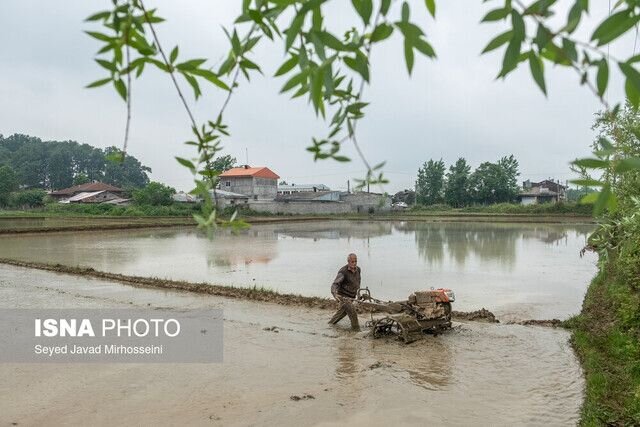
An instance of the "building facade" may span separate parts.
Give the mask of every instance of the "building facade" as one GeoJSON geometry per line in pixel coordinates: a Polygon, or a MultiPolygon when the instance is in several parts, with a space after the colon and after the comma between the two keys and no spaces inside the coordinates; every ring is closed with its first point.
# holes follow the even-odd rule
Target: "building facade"
{"type": "Polygon", "coordinates": [[[274,200],[277,195],[277,185],[278,175],[266,167],[251,167],[247,165],[239,167],[233,168],[222,173],[219,177],[220,181],[218,189],[228,192],[245,195],[254,200],[274,200]]]}

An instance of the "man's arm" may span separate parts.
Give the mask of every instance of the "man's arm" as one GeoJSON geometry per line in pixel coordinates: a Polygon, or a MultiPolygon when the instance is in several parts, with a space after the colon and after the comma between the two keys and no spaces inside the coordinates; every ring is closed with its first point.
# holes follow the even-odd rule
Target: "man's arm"
{"type": "Polygon", "coordinates": [[[332,284],[331,291],[332,295],[335,297],[340,286],[344,279],[344,275],[340,272],[338,272],[338,273],[332,284]]]}

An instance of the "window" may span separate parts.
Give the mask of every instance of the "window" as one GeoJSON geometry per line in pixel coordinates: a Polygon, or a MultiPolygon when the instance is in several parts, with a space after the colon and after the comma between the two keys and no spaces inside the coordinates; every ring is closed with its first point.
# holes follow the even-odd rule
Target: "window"
{"type": "Polygon", "coordinates": [[[230,181],[226,181],[225,184],[226,187],[230,187],[231,186],[231,182],[230,181]]]}

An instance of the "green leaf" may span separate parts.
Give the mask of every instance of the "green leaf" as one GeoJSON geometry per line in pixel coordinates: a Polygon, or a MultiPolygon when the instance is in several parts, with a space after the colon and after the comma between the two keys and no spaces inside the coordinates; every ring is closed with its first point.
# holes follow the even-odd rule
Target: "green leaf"
{"type": "Polygon", "coordinates": [[[608,43],[625,33],[631,28],[640,20],[640,16],[632,16],[633,11],[631,9],[627,9],[610,16],[599,25],[594,32],[591,38],[592,41],[598,41],[597,45],[600,46],[608,43]]]}
{"type": "Polygon", "coordinates": [[[619,63],[619,66],[623,73],[626,77],[628,81],[632,84],[636,91],[640,91],[640,74],[632,65],[625,63],[619,63]]]}
{"type": "Polygon", "coordinates": [[[101,86],[106,84],[112,81],[112,79],[110,78],[105,78],[107,79],[98,80],[93,82],[86,86],[86,88],[93,88],[101,86]]]}
{"type": "Polygon", "coordinates": [[[601,98],[606,91],[608,83],[608,73],[609,73],[607,60],[604,58],[598,62],[597,81],[597,85],[598,94],[601,98]]]}
{"type": "Polygon", "coordinates": [[[295,75],[288,80],[283,87],[280,92],[282,93],[287,91],[295,87],[295,86],[302,85],[306,84],[307,80],[308,73],[308,69],[296,75],[295,75]]]}
{"type": "Polygon", "coordinates": [[[539,48],[541,52],[544,48],[545,49],[552,36],[547,28],[543,25],[539,23],[537,30],[536,36],[534,42],[539,48]]]}
{"type": "Polygon", "coordinates": [[[359,14],[365,25],[368,25],[370,21],[373,9],[373,5],[372,0],[351,0],[353,6],[358,14],[359,14]]]}
{"type": "Polygon", "coordinates": [[[391,0],[381,0],[380,12],[384,17],[387,14],[391,4],[391,0]]]}
{"type": "Polygon", "coordinates": [[[332,49],[338,51],[342,51],[347,50],[347,47],[337,38],[332,34],[325,31],[321,31],[316,33],[318,37],[322,42],[323,44],[332,49]]]}
{"type": "Polygon", "coordinates": [[[414,56],[413,47],[410,42],[409,39],[405,38],[404,43],[404,50],[405,60],[407,68],[409,75],[411,75],[414,63],[414,56]]]}
{"type": "Polygon", "coordinates": [[[106,60],[102,59],[95,59],[95,60],[99,65],[108,70],[112,72],[117,72],[117,68],[116,64],[106,60]]]}
{"type": "Polygon", "coordinates": [[[126,101],[127,99],[127,89],[125,84],[122,79],[118,79],[113,81],[116,89],[120,96],[126,101]]]}
{"type": "Polygon", "coordinates": [[[499,77],[505,77],[509,73],[515,69],[519,61],[520,55],[521,43],[520,39],[513,37],[507,47],[503,60],[503,65],[499,75],[499,77]]]}
{"type": "Polygon", "coordinates": [[[305,19],[305,15],[299,13],[292,21],[290,27],[286,31],[285,48],[287,52],[300,32],[305,19]]]}
{"type": "Polygon", "coordinates": [[[419,38],[415,40],[413,44],[415,48],[426,56],[432,58],[436,57],[436,56],[435,52],[430,44],[425,40],[421,38],[419,38]]]}
{"type": "Polygon", "coordinates": [[[633,157],[627,158],[618,161],[614,169],[616,173],[622,173],[627,172],[633,170],[640,170],[640,157],[633,157]]]}
{"type": "Polygon", "coordinates": [[[566,38],[562,38],[562,48],[567,58],[568,58],[573,62],[577,62],[578,60],[578,54],[574,42],[566,38]]]}
{"type": "Polygon", "coordinates": [[[598,192],[598,196],[594,204],[593,215],[597,217],[603,213],[606,207],[612,203],[610,199],[615,196],[611,193],[610,184],[604,184],[602,191],[598,192]]]}
{"type": "Polygon", "coordinates": [[[191,70],[196,69],[201,65],[207,61],[207,59],[192,59],[176,65],[175,68],[179,69],[180,70],[191,70]]]}
{"type": "Polygon", "coordinates": [[[390,24],[382,23],[375,28],[370,37],[371,42],[377,42],[385,39],[391,36],[393,32],[393,28],[390,24]]]}
{"type": "Polygon", "coordinates": [[[279,76],[285,74],[295,67],[298,63],[299,57],[297,56],[292,56],[279,67],[274,76],[274,77],[279,76]]]}
{"type": "Polygon", "coordinates": [[[97,32],[85,31],[85,33],[92,37],[101,41],[108,42],[115,40],[116,39],[105,34],[97,32]]]}
{"type": "Polygon", "coordinates": [[[317,115],[317,111],[324,111],[324,107],[322,102],[323,94],[322,89],[323,87],[324,71],[323,67],[319,67],[316,71],[312,76],[311,81],[311,91],[310,95],[317,115]]]}
{"type": "Polygon", "coordinates": [[[600,194],[599,192],[593,192],[588,194],[581,198],[579,203],[582,204],[594,204],[598,198],[600,194]]]}
{"type": "Polygon", "coordinates": [[[193,89],[195,98],[196,100],[201,96],[201,92],[197,79],[190,75],[185,73],[182,73],[184,77],[193,89]]]}
{"type": "Polygon", "coordinates": [[[567,23],[564,28],[569,34],[573,33],[578,26],[580,22],[582,14],[583,8],[579,1],[577,1],[570,10],[567,23]]]}
{"type": "Polygon", "coordinates": [[[425,3],[428,10],[432,17],[435,18],[436,8],[435,0],[425,0],[425,3]]]}
{"type": "Polygon", "coordinates": [[[175,62],[178,56],[179,49],[178,46],[175,46],[171,52],[169,61],[172,65],[175,62]]]}
{"type": "Polygon", "coordinates": [[[517,11],[513,10],[511,13],[513,33],[513,38],[519,39],[521,41],[525,39],[525,24],[523,19],[521,15],[517,11]]]}
{"type": "Polygon", "coordinates": [[[350,68],[362,76],[365,81],[369,82],[369,70],[366,56],[359,52],[355,58],[349,57],[344,57],[343,62],[350,68]]]}
{"type": "Polygon", "coordinates": [[[182,165],[192,170],[192,173],[195,169],[195,165],[190,161],[186,159],[178,157],[175,157],[176,160],[182,165]]]}
{"type": "Polygon", "coordinates": [[[111,16],[111,11],[103,11],[92,15],[85,19],[86,22],[101,20],[103,20],[111,16]]]}
{"type": "Polygon", "coordinates": [[[545,82],[544,77],[543,63],[539,57],[532,51],[529,54],[529,60],[530,70],[533,78],[536,83],[544,94],[547,95],[545,82]]]}
{"type": "Polygon", "coordinates": [[[256,70],[261,73],[262,73],[260,67],[255,63],[249,60],[250,59],[243,58],[239,63],[242,68],[247,69],[251,69],[256,70]]]}
{"type": "Polygon", "coordinates": [[[227,91],[231,90],[228,85],[227,85],[222,81],[219,78],[214,72],[210,70],[200,69],[196,69],[188,71],[192,74],[200,76],[204,78],[218,87],[227,91]]]}
{"type": "Polygon", "coordinates": [[[574,165],[590,169],[605,169],[609,166],[609,162],[605,160],[589,158],[585,158],[583,159],[579,159],[572,162],[574,165]]]}
{"type": "Polygon", "coordinates": [[[636,109],[640,106],[640,91],[637,90],[635,86],[628,78],[625,82],[625,91],[626,97],[630,104],[636,109]]]}
{"type": "Polygon", "coordinates": [[[482,52],[482,54],[489,52],[496,49],[511,40],[514,31],[510,30],[497,36],[489,42],[482,52]]]}
{"type": "Polygon", "coordinates": [[[350,162],[351,160],[349,157],[345,156],[337,155],[332,156],[332,158],[339,162],[350,162]]]}
{"type": "Polygon", "coordinates": [[[402,22],[408,22],[410,17],[410,8],[409,4],[405,1],[402,6],[401,13],[401,18],[402,22]]]}
{"type": "Polygon", "coordinates": [[[498,8],[500,9],[495,9],[487,13],[483,19],[482,18],[481,22],[489,22],[501,20],[507,17],[511,11],[509,8],[498,8]]]}

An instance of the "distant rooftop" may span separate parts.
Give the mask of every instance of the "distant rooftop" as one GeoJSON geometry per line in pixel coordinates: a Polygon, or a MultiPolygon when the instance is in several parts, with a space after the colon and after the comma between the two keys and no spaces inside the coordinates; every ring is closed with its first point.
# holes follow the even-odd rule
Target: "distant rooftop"
{"type": "Polygon", "coordinates": [[[87,192],[108,191],[117,193],[120,192],[124,192],[124,190],[120,188],[107,184],[100,182],[92,182],[78,185],[64,189],[52,191],[53,192],[48,193],[53,196],[71,196],[78,193],[87,192]]]}
{"type": "Polygon", "coordinates": [[[279,179],[280,177],[275,173],[266,167],[249,167],[248,165],[244,165],[246,166],[236,167],[228,170],[219,175],[221,177],[255,177],[271,179],[279,179]]]}

